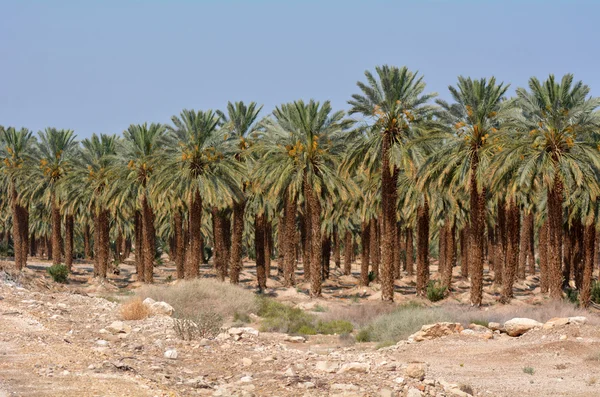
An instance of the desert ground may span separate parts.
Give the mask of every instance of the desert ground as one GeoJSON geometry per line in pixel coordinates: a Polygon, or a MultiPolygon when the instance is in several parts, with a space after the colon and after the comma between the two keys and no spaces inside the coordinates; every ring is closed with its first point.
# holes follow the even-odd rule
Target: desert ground
{"type": "MultiPolygon", "coordinates": [[[[106,282],[100,283],[91,277],[93,264],[77,262],[67,284],[54,283],[46,272],[49,262],[31,261],[22,273],[13,273],[11,261],[3,261],[0,276],[0,396],[422,396],[600,396],[600,318],[593,309],[581,310],[567,302],[552,302],[537,292],[537,278],[531,276],[516,284],[516,298],[506,306],[497,302],[496,288],[487,278],[483,308],[471,308],[468,303],[468,282],[455,272],[452,291],[447,298],[434,304],[414,295],[414,278],[406,276],[396,282],[396,303],[381,303],[377,283],[366,288],[358,286],[358,265],[351,276],[343,276],[337,268],[325,283],[323,298],[311,299],[308,295],[308,284],[298,284],[296,288],[283,288],[273,268],[266,293],[268,298],[302,310],[315,318],[344,319],[355,325],[353,331],[343,335],[293,335],[265,330],[262,318],[252,312],[242,325],[226,318],[218,335],[183,340],[173,327],[177,311],[171,315],[153,313],[141,320],[123,320],[122,306],[138,298],[144,289],[135,279],[135,266],[131,263],[121,264],[119,274],[111,274],[106,282]],[[385,323],[389,315],[411,301],[419,317],[442,311],[466,328],[418,342],[408,337],[392,342],[357,342],[359,330],[385,323]],[[541,323],[518,338],[471,323],[504,322],[515,317],[533,318],[541,323]],[[585,322],[565,319],[585,317],[585,322]],[[566,320],[548,323],[552,317],[566,320]]],[[[222,299],[242,298],[255,293],[255,276],[252,262],[246,261],[240,287],[226,287],[234,292],[222,299]]],[[[167,262],[156,268],[156,283],[173,292],[187,283],[175,280],[175,267],[167,262]]],[[[414,333],[422,327],[416,314],[394,320],[400,324],[414,321],[414,333]]],[[[207,265],[202,270],[202,278],[217,283],[213,269],[207,265]]],[[[202,304],[207,307],[216,303],[208,300],[202,304]]]]}

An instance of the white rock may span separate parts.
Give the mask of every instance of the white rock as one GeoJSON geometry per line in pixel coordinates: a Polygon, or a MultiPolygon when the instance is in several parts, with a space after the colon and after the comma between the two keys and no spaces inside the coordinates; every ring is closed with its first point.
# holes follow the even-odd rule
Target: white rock
{"type": "Polygon", "coordinates": [[[246,367],[250,366],[254,363],[253,362],[250,358],[244,357],[242,360],[242,365],[246,367]]]}
{"type": "Polygon", "coordinates": [[[151,298],[147,297],[149,298],[144,299],[142,303],[149,306],[156,302],[156,301],[151,298]]]}
{"type": "Polygon", "coordinates": [[[291,336],[289,335],[284,338],[285,341],[295,343],[302,343],[306,342],[306,338],[305,338],[301,336],[291,336]]]}
{"type": "Polygon", "coordinates": [[[418,389],[412,388],[410,388],[406,394],[406,397],[422,397],[422,393],[418,389]]]}
{"type": "Polygon", "coordinates": [[[583,316],[578,316],[574,317],[569,317],[568,319],[570,324],[583,325],[587,323],[587,318],[583,316]]]}
{"type": "Polygon", "coordinates": [[[562,335],[559,337],[560,338],[558,339],[562,341],[567,340],[567,335],[562,335]]]}
{"type": "Polygon", "coordinates": [[[389,389],[385,388],[386,389],[381,389],[379,392],[379,396],[382,397],[394,397],[395,395],[394,391],[393,391],[389,389]]]}
{"type": "Polygon", "coordinates": [[[398,384],[403,384],[405,383],[405,379],[402,377],[398,377],[394,379],[394,382],[398,384]]]}
{"type": "Polygon", "coordinates": [[[368,373],[370,370],[370,364],[368,363],[350,362],[352,363],[347,363],[342,365],[338,372],[340,374],[344,373],[349,372],[368,373]]]}
{"type": "Polygon", "coordinates": [[[252,382],[253,379],[252,376],[245,376],[240,379],[240,382],[244,383],[248,383],[252,382]]]}
{"type": "Polygon", "coordinates": [[[423,380],[426,374],[426,365],[423,363],[409,363],[405,370],[405,375],[409,377],[414,379],[423,380]]]}
{"type": "Polygon", "coordinates": [[[339,364],[326,361],[318,361],[316,364],[315,368],[316,370],[328,373],[334,373],[338,370],[339,366],[339,364]]]}
{"type": "Polygon", "coordinates": [[[112,334],[127,333],[131,332],[131,328],[128,324],[127,326],[123,321],[115,321],[109,325],[106,329],[108,331],[112,333],[112,334]]]}
{"type": "Polygon", "coordinates": [[[287,377],[294,377],[297,375],[292,367],[290,367],[285,371],[284,376],[287,377]]]}
{"type": "Polygon", "coordinates": [[[108,341],[104,340],[99,340],[95,342],[97,343],[96,344],[100,346],[108,346],[108,341]]]}
{"type": "Polygon", "coordinates": [[[527,332],[532,329],[537,328],[542,328],[543,324],[532,319],[524,318],[514,318],[504,323],[504,327],[509,335],[514,337],[519,336],[527,332]]]}
{"type": "Polygon", "coordinates": [[[312,389],[316,387],[315,383],[311,382],[306,382],[302,383],[303,387],[307,389],[312,389]]]}
{"type": "Polygon", "coordinates": [[[169,349],[165,351],[164,356],[165,358],[170,359],[177,359],[178,355],[178,354],[177,350],[173,349],[169,349]]]}
{"type": "Polygon", "coordinates": [[[149,308],[153,315],[161,315],[170,316],[174,313],[174,308],[170,305],[168,303],[164,302],[160,301],[162,302],[156,302],[152,304],[151,304],[149,308]]]}
{"type": "Polygon", "coordinates": [[[224,341],[230,338],[229,334],[225,333],[221,333],[216,336],[215,340],[220,341],[224,341]]]}

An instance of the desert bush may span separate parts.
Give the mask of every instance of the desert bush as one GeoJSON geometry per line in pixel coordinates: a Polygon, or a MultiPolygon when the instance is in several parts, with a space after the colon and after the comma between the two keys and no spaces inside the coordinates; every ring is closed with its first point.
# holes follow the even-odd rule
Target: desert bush
{"type": "Polygon", "coordinates": [[[309,334],[310,330],[314,328],[315,317],[298,308],[294,308],[269,298],[258,298],[259,306],[258,315],[262,317],[261,330],[273,332],[293,333],[298,333],[302,330],[305,334],[309,334]]]}
{"type": "Polygon", "coordinates": [[[256,313],[258,309],[257,301],[253,293],[238,286],[207,279],[197,279],[182,281],[168,285],[150,285],[141,287],[136,294],[143,299],[149,297],[157,301],[164,301],[168,303],[174,308],[175,316],[179,318],[196,319],[205,312],[212,312],[218,314],[223,320],[232,319],[237,315],[238,319],[247,318],[250,313],[256,313]]]}
{"type": "Polygon", "coordinates": [[[355,338],[357,342],[363,343],[366,342],[370,342],[373,340],[372,333],[372,329],[371,327],[367,327],[365,328],[360,330],[357,334],[355,338]]]}
{"type": "Polygon", "coordinates": [[[595,281],[592,283],[591,294],[591,298],[592,302],[597,303],[595,304],[600,304],[600,283],[599,281],[595,281]]]}
{"type": "Polygon", "coordinates": [[[427,283],[426,294],[427,298],[432,302],[436,302],[444,299],[445,294],[447,289],[447,287],[441,285],[439,280],[430,280],[428,284],[427,283]]]}
{"type": "Polygon", "coordinates": [[[338,320],[345,320],[350,322],[356,328],[361,328],[366,326],[372,322],[376,318],[382,315],[389,313],[394,310],[394,306],[381,302],[372,302],[366,301],[359,305],[353,305],[355,304],[341,306],[335,305],[328,308],[327,312],[322,314],[320,318],[327,321],[338,320]]]}
{"type": "Polygon", "coordinates": [[[337,335],[344,334],[350,334],[353,330],[353,325],[349,321],[343,320],[332,320],[330,321],[319,321],[316,327],[317,333],[330,335],[337,334],[337,335]]]}
{"type": "Polygon", "coordinates": [[[47,271],[54,281],[58,283],[66,283],[68,279],[69,270],[68,269],[64,264],[56,264],[47,268],[47,271]]]}
{"type": "Polygon", "coordinates": [[[532,375],[536,372],[535,371],[533,367],[524,367],[523,370],[523,372],[527,374],[532,375]]]}
{"type": "Polygon", "coordinates": [[[120,318],[123,320],[139,320],[144,319],[148,317],[150,313],[149,308],[143,304],[142,299],[138,298],[129,301],[123,304],[120,309],[120,318]]]}
{"type": "Polygon", "coordinates": [[[174,329],[179,338],[186,340],[192,340],[212,337],[218,334],[223,323],[223,319],[219,314],[209,311],[201,312],[194,318],[175,318],[173,323],[174,329]]]}
{"type": "Polygon", "coordinates": [[[577,306],[579,305],[579,292],[575,289],[571,288],[567,288],[565,292],[566,292],[566,294],[565,298],[568,302],[577,306]]]}

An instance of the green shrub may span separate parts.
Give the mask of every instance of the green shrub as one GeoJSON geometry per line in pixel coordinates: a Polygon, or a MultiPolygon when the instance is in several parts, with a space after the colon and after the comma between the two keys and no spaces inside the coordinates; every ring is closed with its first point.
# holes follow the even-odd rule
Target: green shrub
{"type": "Polygon", "coordinates": [[[313,327],[309,325],[302,325],[298,330],[296,333],[302,335],[315,335],[318,333],[317,332],[314,327],[313,327]]]}
{"type": "Polygon", "coordinates": [[[439,280],[430,280],[427,286],[426,293],[427,298],[432,302],[436,302],[444,299],[445,294],[447,287],[441,285],[439,280]]]}
{"type": "Polygon", "coordinates": [[[531,375],[533,375],[535,372],[534,368],[530,367],[524,367],[523,370],[524,373],[531,375]]]}
{"type": "Polygon", "coordinates": [[[359,331],[355,338],[357,342],[363,343],[365,342],[369,342],[373,340],[372,335],[372,328],[371,330],[370,326],[359,331]]]}
{"type": "Polygon", "coordinates": [[[325,312],[327,311],[326,307],[324,307],[320,305],[316,305],[312,310],[314,312],[325,312]]]}
{"type": "Polygon", "coordinates": [[[592,283],[591,294],[591,300],[595,303],[600,304],[600,283],[599,281],[595,281],[592,283]]]}
{"type": "Polygon", "coordinates": [[[376,277],[375,273],[372,271],[371,270],[368,274],[369,283],[370,282],[371,282],[375,281],[376,277]]]}
{"type": "Polygon", "coordinates": [[[472,320],[468,323],[473,324],[479,325],[481,326],[488,327],[489,323],[489,321],[484,320],[480,320],[474,319],[476,320],[472,320]]]}
{"type": "Polygon", "coordinates": [[[332,320],[330,321],[319,321],[316,328],[318,333],[323,334],[331,335],[336,334],[340,335],[341,334],[348,334],[352,332],[353,328],[352,324],[348,321],[344,320],[332,320]]]}
{"type": "Polygon", "coordinates": [[[380,342],[376,345],[376,349],[380,349],[391,346],[395,345],[395,342],[393,341],[382,341],[384,342],[380,342]]]}
{"type": "Polygon", "coordinates": [[[269,298],[259,299],[259,306],[258,315],[263,318],[261,326],[261,331],[280,332],[295,334],[299,332],[304,326],[305,331],[309,328],[314,328],[314,316],[311,315],[298,308],[293,308],[269,298]]]}
{"type": "Polygon", "coordinates": [[[68,279],[69,270],[68,269],[64,264],[57,264],[50,266],[47,270],[48,273],[56,283],[66,283],[68,279]]]}
{"type": "Polygon", "coordinates": [[[575,305],[579,305],[579,292],[575,289],[571,288],[567,288],[565,292],[566,292],[566,294],[565,299],[571,303],[575,305]]]}

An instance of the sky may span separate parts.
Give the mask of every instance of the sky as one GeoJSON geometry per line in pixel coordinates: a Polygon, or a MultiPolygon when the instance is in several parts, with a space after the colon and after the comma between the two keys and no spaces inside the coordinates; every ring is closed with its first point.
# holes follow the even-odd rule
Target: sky
{"type": "Polygon", "coordinates": [[[0,125],[22,127],[35,131],[50,127],[73,129],[80,139],[95,133],[120,133],[131,124],[150,122],[166,123],[183,109],[224,109],[228,101],[255,101],[265,106],[261,115],[268,115],[276,105],[300,99],[330,100],[335,109],[347,109],[351,95],[359,92],[355,82],[363,80],[364,72],[382,64],[404,66],[423,75],[429,92],[438,92],[441,98],[449,99],[447,86],[455,84],[458,75],[476,78],[493,76],[511,85],[511,89],[525,86],[532,75],[543,79],[550,73],[560,76],[570,72],[590,86],[593,94],[600,95],[600,52],[598,48],[600,1],[424,0],[417,1],[291,0],[269,1],[98,0],[56,1],[0,0],[0,125]]]}

